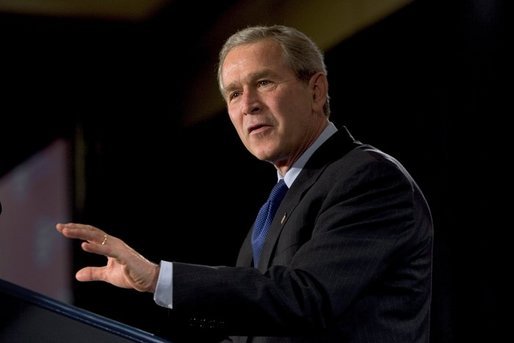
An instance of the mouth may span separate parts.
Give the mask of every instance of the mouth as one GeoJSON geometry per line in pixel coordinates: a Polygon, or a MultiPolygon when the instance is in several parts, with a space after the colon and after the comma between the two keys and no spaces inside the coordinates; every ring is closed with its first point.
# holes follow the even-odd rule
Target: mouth
{"type": "Polygon", "coordinates": [[[271,127],[271,125],[263,124],[255,124],[257,125],[253,125],[248,128],[248,134],[257,133],[261,132],[271,127]]]}

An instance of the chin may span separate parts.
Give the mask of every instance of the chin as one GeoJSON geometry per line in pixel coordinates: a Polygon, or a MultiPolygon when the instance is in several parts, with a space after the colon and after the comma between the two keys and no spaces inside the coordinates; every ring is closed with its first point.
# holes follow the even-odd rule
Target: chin
{"type": "Polygon", "coordinates": [[[272,160],[272,156],[261,151],[253,151],[252,154],[258,159],[262,161],[270,161],[272,160]]]}
{"type": "Polygon", "coordinates": [[[254,148],[248,149],[257,159],[264,161],[272,162],[278,159],[280,154],[278,152],[280,151],[275,148],[276,147],[268,145],[264,146],[263,145],[255,146],[254,144],[254,148]]]}

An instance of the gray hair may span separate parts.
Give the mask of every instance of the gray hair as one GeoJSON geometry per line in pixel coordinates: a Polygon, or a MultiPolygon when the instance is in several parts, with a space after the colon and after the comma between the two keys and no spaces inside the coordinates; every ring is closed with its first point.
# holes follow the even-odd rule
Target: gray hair
{"type": "MultiPolygon", "coordinates": [[[[319,48],[308,36],[294,28],[281,25],[274,25],[272,26],[252,26],[238,31],[228,38],[219,53],[219,60],[217,74],[219,88],[223,94],[222,73],[222,65],[227,55],[232,49],[241,45],[253,43],[266,39],[272,39],[279,43],[283,51],[286,63],[291,67],[298,79],[303,81],[308,82],[313,75],[319,72],[327,75],[327,71],[323,54],[319,48]]],[[[329,116],[330,112],[329,99],[327,94],[327,100],[323,108],[325,115],[329,116]]]]}

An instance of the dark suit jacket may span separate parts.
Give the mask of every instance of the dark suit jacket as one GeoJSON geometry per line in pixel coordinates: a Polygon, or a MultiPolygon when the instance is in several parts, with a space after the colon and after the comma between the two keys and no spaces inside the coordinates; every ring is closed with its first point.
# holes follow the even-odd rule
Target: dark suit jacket
{"type": "Polygon", "coordinates": [[[309,160],[286,194],[271,225],[258,268],[253,268],[249,233],[241,248],[236,267],[212,267],[174,263],[174,309],[179,312],[187,310],[188,326],[224,330],[229,334],[255,337],[231,336],[232,340],[238,342],[278,342],[425,343],[429,340],[433,230],[430,212],[424,197],[413,179],[397,160],[371,146],[355,141],[344,127],[323,144],[309,160]]]}

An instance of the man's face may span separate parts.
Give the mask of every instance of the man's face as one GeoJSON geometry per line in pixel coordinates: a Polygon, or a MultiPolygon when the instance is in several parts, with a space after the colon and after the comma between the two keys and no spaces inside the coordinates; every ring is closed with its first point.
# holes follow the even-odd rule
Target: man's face
{"type": "Polygon", "coordinates": [[[278,166],[294,161],[312,141],[313,136],[319,134],[320,123],[326,123],[326,119],[323,115],[314,94],[314,82],[307,83],[297,79],[292,69],[285,63],[280,45],[271,39],[267,39],[258,42],[239,46],[230,51],[223,62],[221,75],[225,98],[230,118],[240,138],[247,149],[259,159],[269,161],[278,166]]]}

